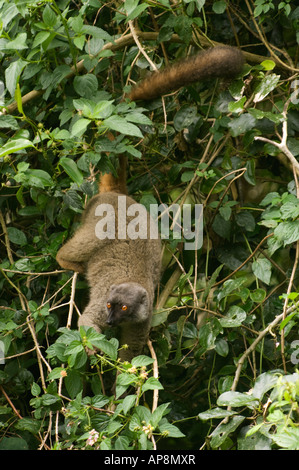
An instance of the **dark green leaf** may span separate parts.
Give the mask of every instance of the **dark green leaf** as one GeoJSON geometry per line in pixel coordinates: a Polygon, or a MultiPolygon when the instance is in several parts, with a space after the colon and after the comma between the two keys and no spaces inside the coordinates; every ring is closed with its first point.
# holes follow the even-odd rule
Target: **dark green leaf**
{"type": "Polygon", "coordinates": [[[254,117],[249,114],[242,114],[241,116],[232,120],[228,125],[229,128],[233,137],[236,137],[254,128],[256,121],[254,117]]]}
{"type": "Polygon", "coordinates": [[[7,227],[7,231],[9,239],[12,243],[22,246],[23,246],[27,244],[27,238],[24,232],[14,227],[7,227]]]}
{"type": "Polygon", "coordinates": [[[252,267],[253,272],[256,277],[268,285],[270,283],[272,266],[271,262],[267,259],[262,259],[260,258],[253,262],[252,267]]]}

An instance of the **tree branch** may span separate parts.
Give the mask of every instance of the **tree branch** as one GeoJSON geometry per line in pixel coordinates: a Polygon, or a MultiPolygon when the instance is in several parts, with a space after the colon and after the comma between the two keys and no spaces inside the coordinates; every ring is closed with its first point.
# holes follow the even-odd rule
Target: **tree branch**
{"type": "MultiPolygon", "coordinates": [[[[112,42],[106,43],[103,47],[100,52],[107,50],[116,51],[125,47],[136,43],[136,39],[142,39],[146,41],[156,41],[159,34],[158,32],[143,32],[138,30],[134,30],[134,36],[132,32],[121,37],[112,42]]],[[[190,42],[191,45],[196,46],[198,45],[198,40],[202,47],[223,46],[224,44],[209,39],[201,35],[199,35],[190,42]]],[[[260,63],[269,58],[267,57],[258,55],[243,51],[244,59],[250,63],[260,63]]],[[[32,100],[41,96],[45,90],[33,90],[22,97],[22,105],[26,104],[32,100]]],[[[76,65],[71,68],[71,72],[66,77],[66,79],[70,79],[84,70],[84,60],[80,60],[76,65]]],[[[6,114],[10,114],[17,110],[17,102],[15,101],[1,111],[0,115],[6,114]]],[[[290,70],[284,63],[275,56],[272,59],[278,67],[290,70]]],[[[169,41],[173,43],[183,43],[183,41],[178,34],[173,34],[169,41]]],[[[100,57],[99,61],[103,59],[100,57]]]]}

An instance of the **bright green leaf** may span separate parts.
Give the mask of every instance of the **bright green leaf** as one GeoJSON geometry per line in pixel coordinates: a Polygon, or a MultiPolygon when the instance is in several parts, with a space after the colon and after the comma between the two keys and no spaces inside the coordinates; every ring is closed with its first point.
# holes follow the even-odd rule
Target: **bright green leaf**
{"type": "Polygon", "coordinates": [[[103,126],[104,126],[121,133],[125,135],[135,136],[140,138],[144,137],[143,136],[139,128],[133,124],[127,122],[125,118],[121,117],[122,116],[113,115],[103,121],[103,126]]]}
{"type": "Polygon", "coordinates": [[[82,184],[83,180],[83,176],[77,166],[75,162],[71,159],[67,157],[62,157],[59,161],[60,164],[75,183],[79,186],[82,184]]]}

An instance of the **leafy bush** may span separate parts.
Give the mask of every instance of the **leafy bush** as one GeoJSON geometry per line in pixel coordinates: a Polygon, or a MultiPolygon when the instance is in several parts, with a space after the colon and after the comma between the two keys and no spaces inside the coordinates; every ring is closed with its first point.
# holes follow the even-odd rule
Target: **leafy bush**
{"type": "Polygon", "coordinates": [[[298,420],[298,266],[299,253],[298,154],[298,76],[299,8],[288,2],[228,2],[188,1],[177,3],[127,0],[120,4],[103,3],[99,0],[45,2],[0,1],[1,20],[0,149],[1,193],[0,197],[1,257],[0,360],[5,356],[0,372],[0,414],[1,432],[0,449],[219,449],[299,449],[298,420]],[[84,278],[58,268],[55,257],[60,246],[75,230],[87,200],[98,191],[96,181],[100,172],[114,172],[118,154],[128,155],[128,189],[147,208],[152,202],[204,204],[204,246],[198,251],[184,251],[182,241],[174,237],[164,242],[163,273],[157,296],[151,337],[144,354],[125,364],[117,361],[118,343],[110,331],[106,336],[89,329],[77,330],[77,314],[83,310],[89,293],[84,278]],[[229,83],[214,80],[186,87],[167,97],[142,105],[130,102],[125,97],[131,86],[149,71],[152,63],[159,67],[215,42],[240,46],[247,62],[241,75],[229,83]],[[86,349],[101,349],[88,356],[86,349]]]}

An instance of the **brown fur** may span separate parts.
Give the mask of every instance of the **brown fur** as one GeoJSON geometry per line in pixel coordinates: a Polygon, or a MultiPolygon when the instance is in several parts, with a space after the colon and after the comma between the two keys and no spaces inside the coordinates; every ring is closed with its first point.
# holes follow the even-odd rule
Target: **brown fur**
{"type": "MultiPolygon", "coordinates": [[[[127,343],[130,349],[121,351],[120,356],[122,360],[128,360],[140,353],[147,339],[150,327],[155,288],[159,280],[161,247],[159,238],[151,240],[148,233],[146,239],[100,239],[96,237],[95,228],[100,218],[94,214],[96,207],[101,204],[111,204],[115,210],[115,233],[118,233],[117,214],[118,198],[119,194],[126,195],[126,157],[120,156],[120,164],[117,178],[110,174],[102,174],[99,189],[99,193],[90,200],[83,214],[81,226],[74,235],[58,252],[56,258],[61,267],[85,274],[90,287],[90,296],[89,301],[79,321],[79,325],[91,326],[100,331],[106,328],[112,317],[116,319],[121,329],[120,338],[121,345],[127,343]],[[121,308],[122,303],[128,303],[128,311],[123,312],[121,308]],[[108,301],[114,304],[109,314],[108,301]],[[130,305],[133,310],[130,314],[130,305]]],[[[238,49],[229,47],[218,47],[206,51],[165,69],[161,72],[152,74],[131,91],[130,98],[134,100],[150,100],[180,87],[202,79],[208,79],[216,77],[230,77],[240,72],[243,64],[243,55],[238,49]]],[[[130,196],[125,196],[127,208],[136,203],[130,196]]],[[[127,217],[126,227],[132,217],[127,217]]],[[[146,223],[149,229],[149,215],[146,223]]],[[[109,135],[110,140],[114,139],[113,135],[109,135]]]]}
{"type": "Polygon", "coordinates": [[[166,68],[160,72],[154,72],[132,90],[129,96],[130,100],[151,100],[184,86],[188,85],[200,80],[206,80],[219,77],[232,77],[241,72],[244,61],[243,54],[239,49],[227,46],[220,46],[206,50],[179,62],[166,68]]]}
{"type": "MultiPolygon", "coordinates": [[[[101,217],[95,215],[95,209],[100,204],[111,204],[115,209],[115,225],[116,235],[118,231],[118,199],[119,193],[107,192],[96,195],[91,199],[84,212],[81,226],[74,235],[57,253],[57,261],[63,268],[85,273],[90,287],[90,295],[89,302],[79,320],[79,325],[92,326],[98,331],[102,331],[108,327],[107,321],[108,313],[106,305],[112,285],[120,285],[128,282],[128,298],[134,291],[136,282],[146,290],[148,298],[148,307],[147,318],[139,322],[124,319],[124,324],[120,325],[121,331],[121,344],[128,344],[130,349],[121,351],[120,356],[122,360],[130,360],[134,356],[140,353],[147,339],[150,327],[155,288],[158,282],[160,273],[160,260],[161,248],[159,239],[151,240],[148,232],[148,238],[131,240],[128,237],[124,240],[116,238],[112,240],[108,239],[101,240],[96,237],[95,227],[101,217]]],[[[136,203],[132,198],[126,196],[126,208],[136,203]]],[[[128,224],[133,217],[127,217],[128,224]]],[[[148,230],[150,220],[148,214],[148,230]]]]}

